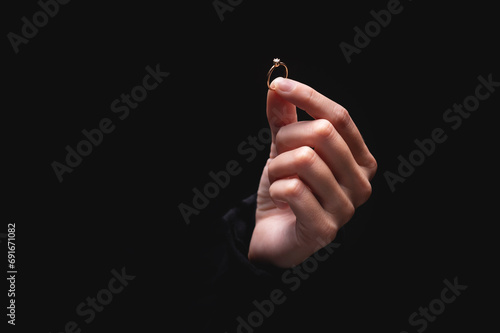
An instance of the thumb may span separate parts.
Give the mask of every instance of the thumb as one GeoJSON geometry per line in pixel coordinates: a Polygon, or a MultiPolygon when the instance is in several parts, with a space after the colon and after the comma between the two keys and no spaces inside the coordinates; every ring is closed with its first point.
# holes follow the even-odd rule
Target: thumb
{"type": "MultiPolygon", "coordinates": [[[[297,122],[296,106],[280,97],[277,91],[270,89],[267,96],[267,116],[272,135],[270,158],[273,158],[277,156],[276,143],[276,135],[279,129],[284,126],[291,123],[297,122]]],[[[279,89],[280,83],[288,79],[278,77],[272,82],[270,86],[275,89],[279,89]]]]}

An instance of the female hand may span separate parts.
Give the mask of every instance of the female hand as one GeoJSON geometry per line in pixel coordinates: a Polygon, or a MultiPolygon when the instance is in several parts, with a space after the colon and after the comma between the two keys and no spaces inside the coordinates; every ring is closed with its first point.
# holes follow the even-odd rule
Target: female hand
{"type": "Polygon", "coordinates": [[[343,107],[307,86],[291,79],[277,78],[271,84],[274,90],[268,90],[267,107],[267,115],[272,134],[272,139],[270,156],[263,171],[258,191],[255,229],[251,239],[248,258],[253,261],[267,262],[285,268],[297,265],[334,239],[340,227],[349,221],[357,207],[364,203],[371,194],[370,180],[376,172],[377,164],[348,113],[343,107]],[[316,120],[310,121],[297,121],[296,107],[303,109],[316,120]]]}

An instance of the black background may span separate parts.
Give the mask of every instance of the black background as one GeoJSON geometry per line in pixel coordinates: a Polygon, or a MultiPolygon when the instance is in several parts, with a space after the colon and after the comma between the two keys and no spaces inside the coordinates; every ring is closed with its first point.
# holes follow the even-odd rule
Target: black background
{"type": "MultiPolygon", "coordinates": [[[[83,332],[169,330],[184,331],[174,326],[203,318],[188,305],[205,277],[192,275],[200,234],[210,229],[216,218],[243,198],[255,192],[268,149],[248,164],[236,147],[265,126],[266,74],[275,56],[287,63],[291,78],[304,82],[347,108],[379,164],[370,201],[361,208],[348,226],[349,236],[341,254],[326,263],[266,321],[260,330],[321,332],[375,330],[388,332],[417,331],[407,323],[409,315],[439,296],[446,278],[469,286],[427,329],[427,333],[486,329],[497,311],[487,303],[495,289],[492,277],[497,259],[496,235],[497,163],[496,132],[499,92],[494,93],[455,131],[442,118],[444,111],[473,93],[480,75],[500,81],[498,42],[499,23],[493,4],[449,2],[438,6],[432,1],[402,1],[403,9],[348,65],[338,45],[343,41],[352,44],[355,26],[363,27],[372,18],[369,11],[385,9],[388,1],[334,2],[244,1],[220,20],[211,1],[165,3],[140,1],[111,3],[70,1],[15,55],[7,37],[2,39],[3,91],[2,115],[4,200],[1,231],[6,233],[7,223],[17,223],[17,331],[34,328],[42,332],[61,332],[68,321],[76,320],[83,332]],[[192,189],[209,182],[208,172],[222,170],[229,160],[240,161],[243,170],[187,227],[176,206],[193,198],[192,189]],[[444,128],[448,138],[393,194],[382,174],[397,171],[399,154],[407,157],[415,148],[413,140],[427,138],[435,127],[444,128]],[[74,147],[83,137],[80,131],[96,128],[101,118],[110,118],[116,127],[60,184],[51,167],[53,161],[64,162],[66,144],[74,147]],[[74,313],[77,305],[107,286],[112,269],[122,269],[137,277],[88,325],[74,313]],[[143,81],[146,66],[156,67],[171,74],[125,120],[110,111],[111,102],[143,81]]],[[[10,32],[20,34],[23,16],[30,17],[41,8],[33,1],[4,4],[1,27],[5,37],[10,32]]]]}

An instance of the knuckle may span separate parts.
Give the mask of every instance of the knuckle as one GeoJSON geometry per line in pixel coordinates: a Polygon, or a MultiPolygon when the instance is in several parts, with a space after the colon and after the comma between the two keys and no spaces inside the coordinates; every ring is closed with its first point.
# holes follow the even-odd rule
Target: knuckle
{"type": "Polygon", "coordinates": [[[378,166],[378,164],[375,158],[372,154],[369,154],[368,158],[367,156],[367,161],[366,163],[367,167],[375,172],[377,170],[378,166]]]}
{"type": "Polygon", "coordinates": [[[299,168],[302,168],[311,166],[314,162],[316,158],[316,154],[312,148],[304,146],[297,149],[295,155],[295,162],[299,168]]]}
{"type": "Polygon", "coordinates": [[[319,119],[314,121],[313,129],[312,130],[315,136],[321,138],[328,138],[332,136],[336,133],[336,131],[332,123],[329,121],[325,119],[319,119]]]}
{"type": "Polygon", "coordinates": [[[368,200],[372,193],[372,188],[371,184],[367,179],[363,179],[363,180],[359,186],[357,194],[358,194],[359,200],[358,204],[356,205],[358,206],[364,203],[368,200]]]}
{"type": "Polygon", "coordinates": [[[339,105],[334,109],[335,115],[335,127],[343,129],[347,128],[351,125],[352,121],[352,120],[348,111],[343,106],[339,105]]]}
{"type": "Polygon", "coordinates": [[[337,229],[332,231],[332,233],[337,231],[344,225],[354,216],[356,208],[353,203],[349,200],[345,200],[345,202],[338,204],[334,212],[330,212],[333,227],[337,229]]]}
{"type": "Polygon", "coordinates": [[[285,196],[290,197],[296,198],[300,196],[302,193],[304,189],[304,184],[297,178],[289,178],[287,182],[284,191],[285,196]]]}
{"type": "Polygon", "coordinates": [[[369,177],[371,180],[375,174],[378,168],[378,163],[374,156],[371,153],[367,159],[366,165],[368,170],[369,170],[369,177]]]}
{"type": "Polygon", "coordinates": [[[325,235],[329,242],[333,241],[338,233],[339,227],[337,224],[332,222],[333,223],[329,223],[325,226],[325,230],[323,234],[325,235]]]}
{"type": "Polygon", "coordinates": [[[344,217],[345,221],[344,223],[348,222],[353,216],[355,212],[355,207],[351,201],[344,206],[344,217]]]}

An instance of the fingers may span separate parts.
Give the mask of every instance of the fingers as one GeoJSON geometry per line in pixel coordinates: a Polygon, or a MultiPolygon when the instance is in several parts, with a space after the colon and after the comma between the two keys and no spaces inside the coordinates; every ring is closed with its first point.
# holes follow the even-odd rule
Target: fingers
{"type": "Polygon", "coordinates": [[[277,95],[285,101],[294,105],[304,110],[309,114],[316,119],[325,119],[332,123],[336,130],[344,140],[349,148],[354,158],[359,165],[367,170],[370,179],[375,172],[376,166],[376,162],[366,146],[362,137],[346,109],[339,104],[329,99],[308,86],[294,80],[281,78],[276,78],[271,85],[274,88],[273,95],[277,95]]]}
{"type": "MultiPolygon", "coordinates": [[[[314,153],[323,163],[326,170],[312,170],[325,173],[329,172],[342,187],[355,206],[357,207],[366,201],[371,193],[371,187],[366,169],[364,169],[357,164],[347,144],[329,121],[322,119],[311,121],[304,121],[291,124],[280,129],[276,137],[276,149],[279,157],[287,152],[297,150],[301,151],[305,147],[305,152],[314,153]],[[314,151],[308,147],[314,147],[314,151]]],[[[324,186],[331,186],[331,182],[324,182],[324,186]]],[[[292,163],[300,163],[300,161],[289,162],[292,163]]],[[[294,158],[302,158],[300,156],[294,158]]]]}
{"type": "MultiPolygon", "coordinates": [[[[350,199],[335,178],[330,169],[314,150],[308,147],[301,147],[278,155],[269,165],[269,180],[273,187],[280,180],[289,180],[294,177],[298,176],[299,180],[313,193],[317,201],[321,207],[335,217],[334,220],[346,222],[350,216],[346,216],[346,207],[352,206],[352,212],[354,209],[350,199]]],[[[276,199],[273,192],[271,192],[271,198],[276,199]]],[[[289,204],[288,200],[284,200],[289,204]]],[[[318,207],[318,204],[313,205],[318,207]]]]}
{"type": "Polygon", "coordinates": [[[288,124],[292,123],[297,122],[297,118],[296,107],[291,103],[285,100],[272,90],[269,90],[267,100],[267,116],[270,127],[272,134],[272,140],[270,157],[273,158],[277,155],[274,144],[275,142],[276,135],[280,128],[288,124]]]}

